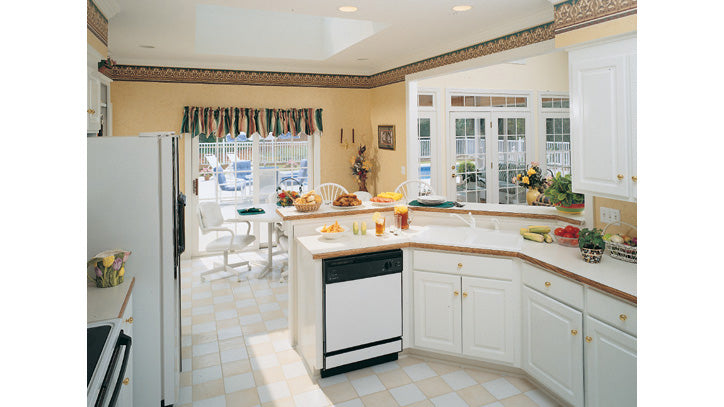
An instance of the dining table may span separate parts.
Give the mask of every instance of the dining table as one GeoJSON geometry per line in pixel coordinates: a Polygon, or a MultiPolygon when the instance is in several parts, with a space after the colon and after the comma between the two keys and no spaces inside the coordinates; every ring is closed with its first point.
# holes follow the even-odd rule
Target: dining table
{"type": "Polygon", "coordinates": [[[268,238],[267,251],[267,261],[265,266],[256,278],[264,278],[273,268],[273,254],[278,254],[281,252],[273,253],[273,233],[275,223],[283,221],[276,211],[277,207],[275,203],[265,203],[263,204],[239,206],[235,210],[236,216],[232,221],[241,222],[247,221],[254,222],[267,223],[268,238]],[[238,210],[244,210],[252,207],[264,209],[264,213],[244,214],[239,214],[238,210]]]}

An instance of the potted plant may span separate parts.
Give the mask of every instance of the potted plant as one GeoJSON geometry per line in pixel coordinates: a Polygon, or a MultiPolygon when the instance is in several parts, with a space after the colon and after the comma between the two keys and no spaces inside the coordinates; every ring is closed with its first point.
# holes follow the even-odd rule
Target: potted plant
{"type": "Polygon", "coordinates": [[[572,192],[571,174],[564,175],[563,177],[559,171],[554,177],[550,178],[549,185],[545,190],[544,195],[550,198],[551,203],[555,206],[557,210],[570,213],[579,213],[583,211],[584,207],[584,195],[582,194],[572,192]]]}
{"type": "Polygon", "coordinates": [[[512,182],[521,186],[527,189],[526,198],[528,205],[532,205],[541,193],[541,188],[543,187],[544,183],[541,170],[538,162],[531,162],[530,167],[526,169],[524,173],[519,173],[513,177],[512,182]]]}
{"type": "Polygon", "coordinates": [[[211,167],[207,165],[204,165],[201,170],[200,173],[204,178],[204,179],[208,181],[211,177],[213,173],[211,167]]]}
{"type": "Polygon", "coordinates": [[[578,242],[581,253],[584,261],[591,263],[600,263],[605,247],[605,243],[601,229],[596,228],[590,229],[584,228],[579,231],[578,242]]]}

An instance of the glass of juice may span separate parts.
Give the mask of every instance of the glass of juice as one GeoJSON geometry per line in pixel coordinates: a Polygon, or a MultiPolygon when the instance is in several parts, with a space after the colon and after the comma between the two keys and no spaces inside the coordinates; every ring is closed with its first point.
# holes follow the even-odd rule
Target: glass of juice
{"type": "Polygon", "coordinates": [[[400,226],[397,227],[402,230],[409,229],[409,208],[405,205],[399,205],[394,207],[395,224],[400,226]],[[399,218],[399,224],[397,220],[397,219],[399,218]]]}
{"type": "Polygon", "coordinates": [[[380,236],[384,234],[385,228],[385,218],[383,217],[379,217],[375,222],[375,232],[377,236],[380,236]]]}

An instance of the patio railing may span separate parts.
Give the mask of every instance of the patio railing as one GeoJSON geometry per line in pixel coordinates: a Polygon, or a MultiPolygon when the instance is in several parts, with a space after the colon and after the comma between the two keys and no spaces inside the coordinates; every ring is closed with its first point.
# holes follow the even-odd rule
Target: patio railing
{"type": "MultiPolygon", "coordinates": [[[[264,141],[259,143],[260,163],[264,165],[271,164],[281,164],[291,162],[298,162],[308,158],[308,141],[264,141]]],[[[212,155],[216,157],[219,163],[223,165],[229,163],[229,159],[228,154],[232,154],[238,160],[252,160],[253,154],[253,143],[251,142],[230,142],[208,143],[199,143],[199,162],[202,166],[209,164],[205,158],[206,155],[212,155]]]]}

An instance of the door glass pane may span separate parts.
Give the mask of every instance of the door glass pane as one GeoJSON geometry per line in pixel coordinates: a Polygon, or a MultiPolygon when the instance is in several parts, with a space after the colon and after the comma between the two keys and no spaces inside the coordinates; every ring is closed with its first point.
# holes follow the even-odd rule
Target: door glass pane
{"type": "Polygon", "coordinates": [[[455,122],[455,167],[456,200],[463,202],[486,202],[486,188],[485,184],[486,168],[486,153],[485,140],[486,118],[457,118],[455,122]]]}
{"type": "Polygon", "coordinates": [[[452,96],[451,99],[451,106],[463,106],[464,104],[464,100],[463,96],[452,96]]]}
{"type": "Polygon", "coordinates": [[[429,184],[431,181],[431,147],[430,118],[418,118],[418,133],[420,149],[419,154],[419,177],[429,184]]]}
{"type": "Polygon", "coordinates": [[[418,95],[418,106],[421,107],[432,107],[433,105],[433,95],[418,95]]]}
{"type": "Polygon", "coordinates": [[[524,171],[526,166],[525,125],[525,119],[521,118],[498,118],[498,161],[499,203],[504,204],[514,204],[525,203],[525,190],[512,182],[513,177],[524,171]]]}
{"type": "Polygon", "coordinates": [[[546,118],[546,167],[554,174],[559,172],[563,175],[571,174],[570,135],[570,118],[549,118],[546,118]]]}

